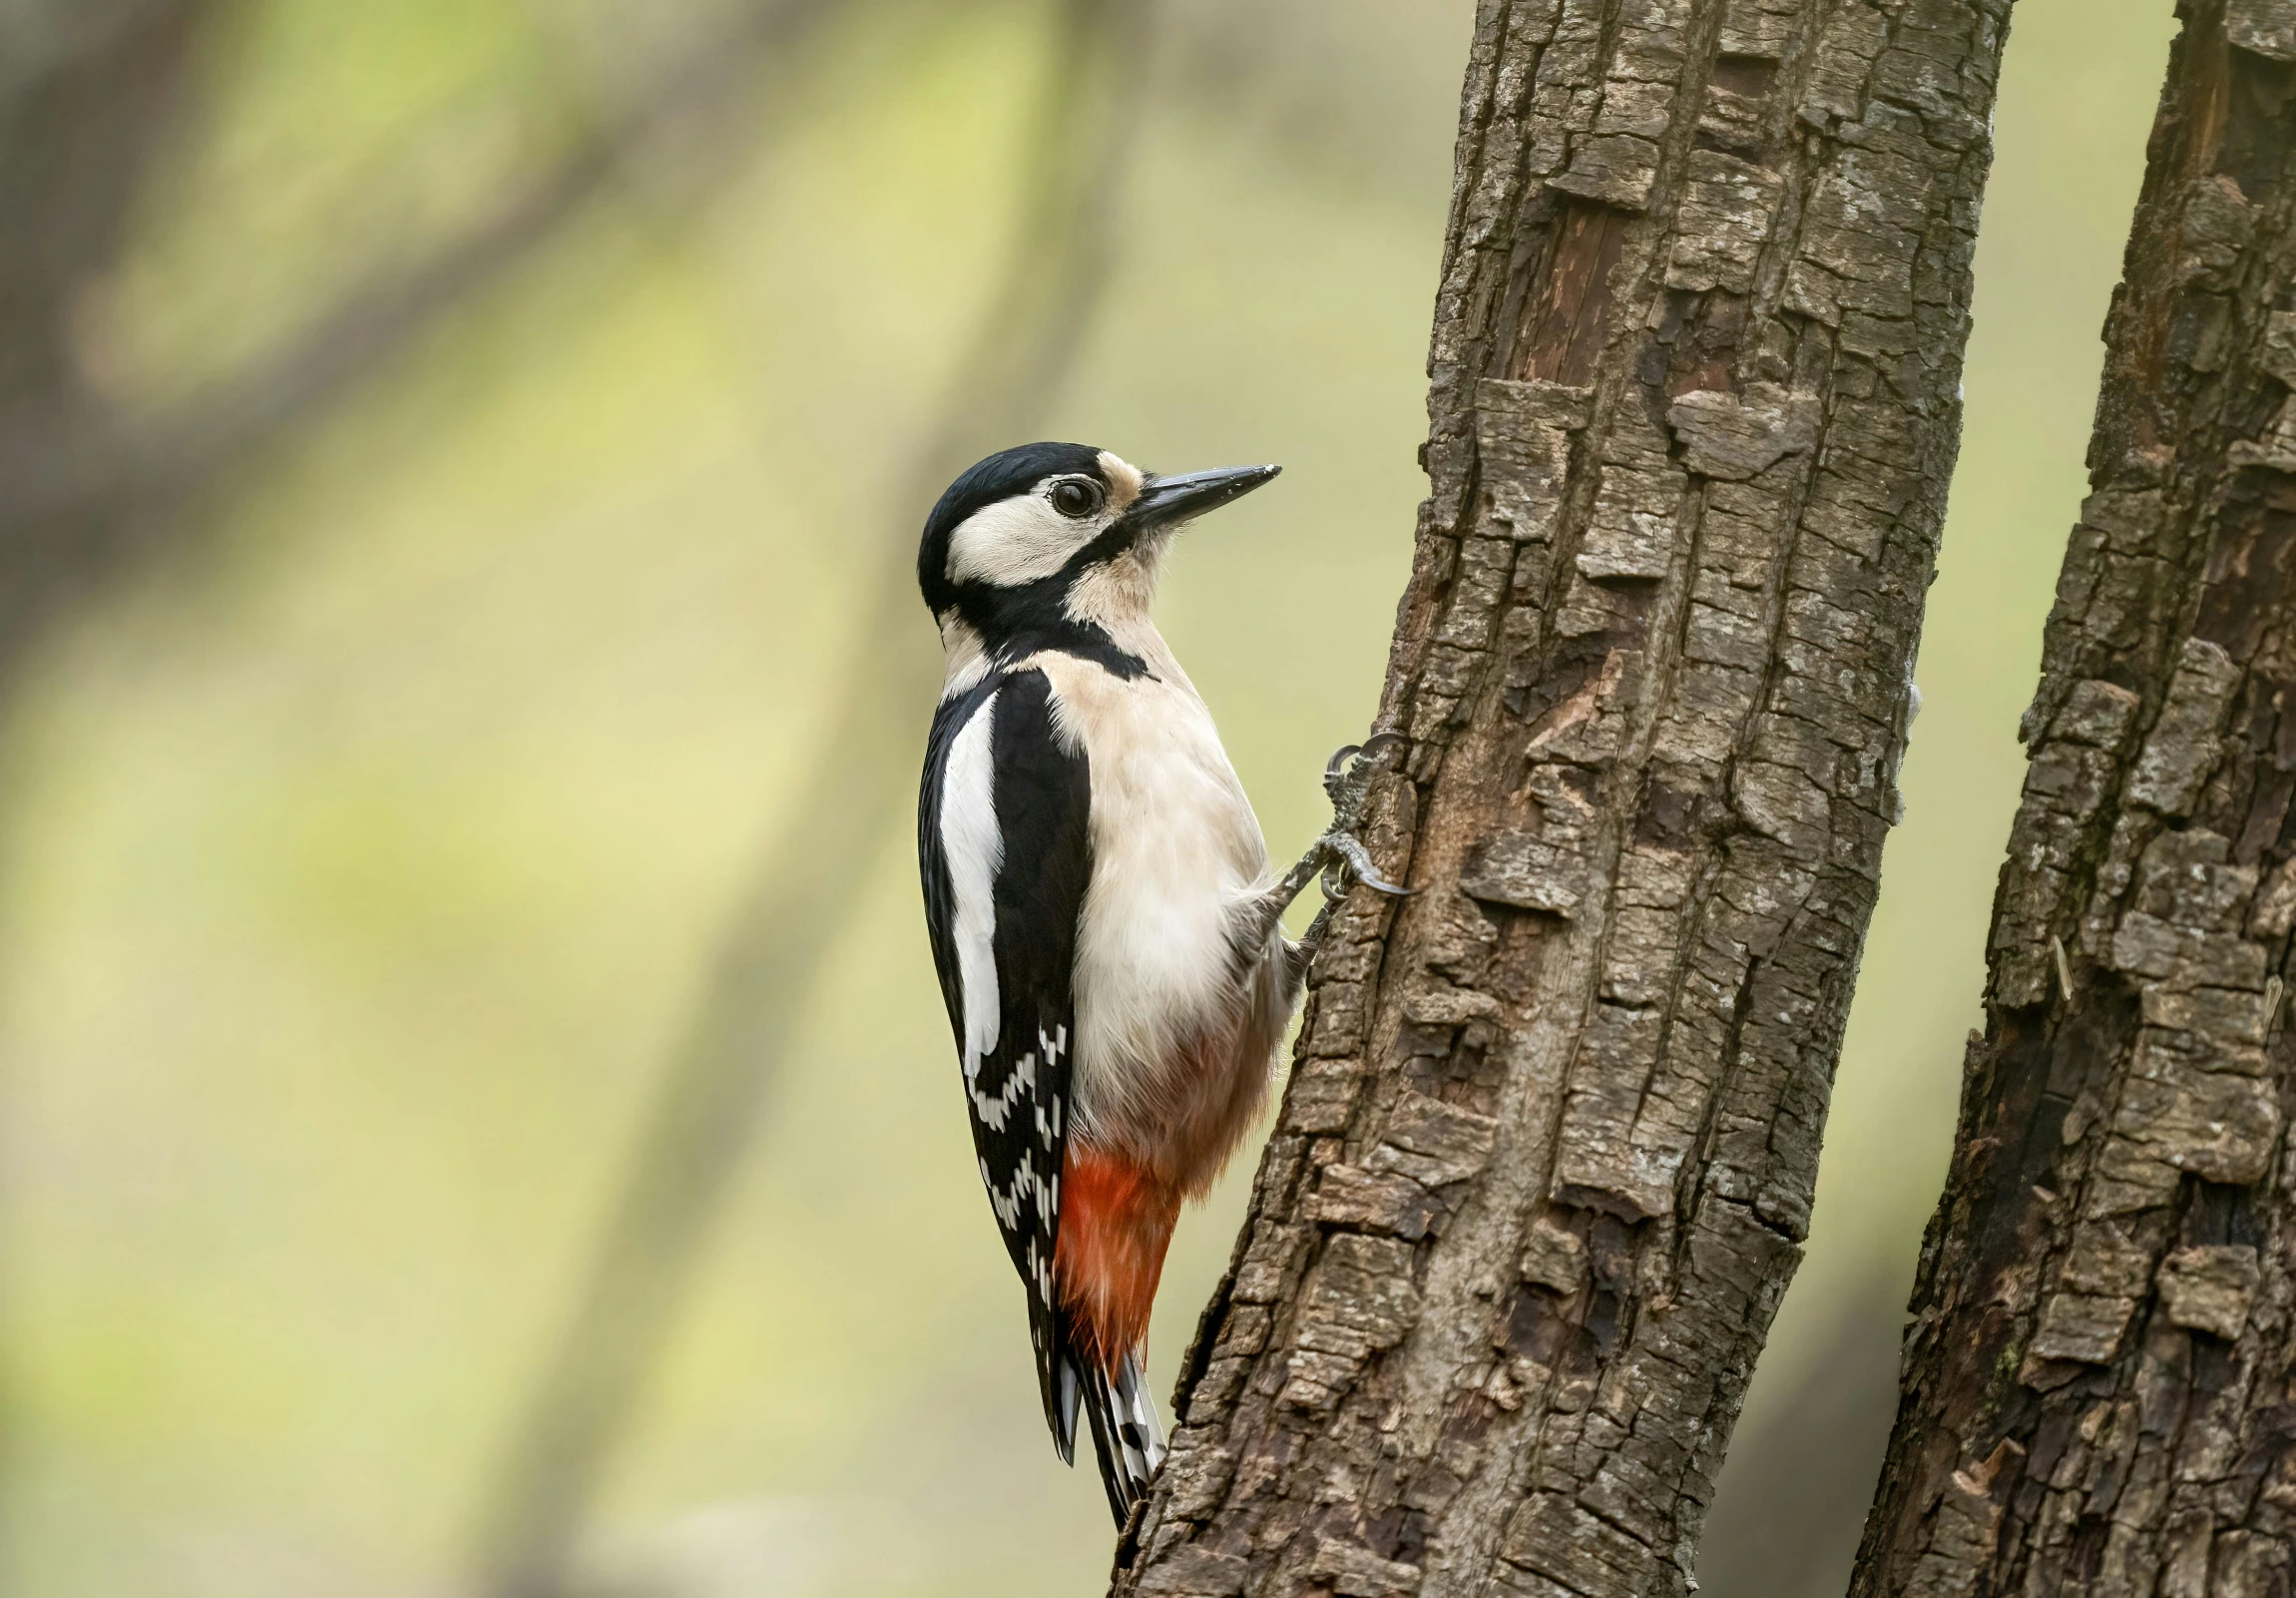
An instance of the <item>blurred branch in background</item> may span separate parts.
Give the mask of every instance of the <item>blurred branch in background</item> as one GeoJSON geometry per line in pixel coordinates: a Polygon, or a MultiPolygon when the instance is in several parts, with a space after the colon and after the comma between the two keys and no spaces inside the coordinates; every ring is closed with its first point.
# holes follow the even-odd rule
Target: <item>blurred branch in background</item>
{"type": "MultiPolygon", "coordinates": [[[[94,403],[73,348],[73,318],[79,295],[120,254],[143,183],[179,128],[196,33],[216,7],[207,1],[154,0],[109,6],[54,4],[18,9],[0,39],[0,427],[24,417],[83,412],[94,403]]],[[[14,593],[23,564],[15,530],[0,519],[0,698],[4,698],[21,652],[23,607],[14,593]]],[[[68,563],[96,542],[103,523],[83,518],[60,525],[46,557],[68,563]]],[[[4,457],[0,456],[0,495],[10,486],[4,457]]],[[[16,1436],[14,1425],[0,1425],[0,1444],[16,1436]]]]}
{"type": "Polygon", "coordinates": [[[86,296],[121,265],[142,198],[172,155],[188,146],[203,46],[231,8],[227,0],[40,0],[0,11],[0,706],[14,689],[27,653],[50,626],[145,558],[177,547],[183,502],[256,450],[305,425],[438,319],[527,260],[611,187],[631,158],[667,138],[680,140],[678,171],[687,193],[716,183],[744,147],[711,124],[754,92],[759,59],[786,48],[835,8],[836,0],[762,0],[721,23],[643,91],[593,119],[545,172],[408,269],[355,287],[280,350],[183,403],[138,414],[105,395],[86,370],[81,326],[86,296]]]}
{"type": "MultiPolygon", "coordinates": [[[[13,137],[26,125],[13,120],[27,101],[66,84],[75,71],[95,63],[101,71],[115,70],[137,54],[132,40],[150,41],[156,31],[177,35],[174,54],[180,63],[190,20],[182,0],[37,0],[0,11],[0,113],[13,137]]],[[[139,114],[154,109],[141,104],[131,109],[139,114]]]]}
{"type": "Polygon", "coordinates": [[[746,147],[735,138],[687,138],[755,91],[758,63],[791,49],[837,6],[838,0],[757,0],[715,27],[636,96],[592,118],[547,169],[412,266],[354,288],[286,347],[188,400],[147,414],[123,413],[80,380],[73,342],[76,297],[109,266],[151,153],[160,148],[176,97],[154,75],[180,77],[197,25],[224,10],[219,0],[126,0],[98,14],[61,6],[47,73],[0,78],[0,669],[57,609],[161,542],[165,510],[336,400],[441,317],[530,258],[615,183],[633,157],[660,141],[680,140],[679,172],[688,191],[716,183],[746,147]]]}
{"type": "Polygon", "coordinates": [[[0,50],[8,64],[0,78],[0,683],[20,653],[32,622],[52,607],[33,598],[76,588],[113,544],[119,506],[87,497],[51,499],[37,522],[16,513],[54,468],[45,452],[68,430],[100,426],[107,409],[83,371],[76,334],[81,296],[117,264],[148,177],[179,138],[200,30],[222,9],[217,0],[127,0],[111,5],[36,4],[10,14],[0,50]]]}
{"type": "Polygon", "coordinates": [[[823,745],[724,939],[707,986],[674,1051],[621,1196],[480,1521],[479,1563],[485,1590],[502,1598],[542,1598],[561,1593],[595,1486],[680,1306],[702,1243],[754,1134],[763,1097],[802,1021],[818,976],[858,902],[857,892],[908,798],[885,774],[907,770],[940,674],[939,644],[915,597],[908,530],[951,477],[975,459],[1028,433],[1071,369],[1108,275],[1114,215],[1138,122],[1149,6],[1142,0],[1062,0],[1013,256],[1004,280],[961,357],[939,422],[889,485],[887,524],[855,605],[854,648],[830,681],[823,745]]]}

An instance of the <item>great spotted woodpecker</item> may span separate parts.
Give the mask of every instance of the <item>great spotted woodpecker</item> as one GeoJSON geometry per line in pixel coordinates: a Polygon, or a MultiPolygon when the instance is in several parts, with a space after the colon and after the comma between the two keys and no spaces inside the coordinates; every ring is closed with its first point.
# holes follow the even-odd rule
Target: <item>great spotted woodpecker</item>
{"type": "Polygon", "coordinates": [[[1326,774],[1341,819],[1281,878],[1271,874],[1261,831],[1204,704],[1148,615],[1160,556],[1176,527],[1273,479],[1271,464],[1159,478],[1089,446],[1042,442],[994,454],[960,475],[931,512],[921,543],[918,578],[945,645],[946,676],[928,745],[920,801],[919,852],[931,944],[958,1051],[981,1177],[1025,1292],[1045,1414],[1061,1457],[1072,1463],[1081,1408],[1119,1526],[1146,1490],[1164,1448],[1143,1363],[1150,1307],[1181,1201],[1204,1194],[1254,1120],[1303,979],[1308,949],[1284,936],[1278,917],[1317,870],[1345,870],[1391,893],[1355,836],[1346,750],[1326,774]]]}

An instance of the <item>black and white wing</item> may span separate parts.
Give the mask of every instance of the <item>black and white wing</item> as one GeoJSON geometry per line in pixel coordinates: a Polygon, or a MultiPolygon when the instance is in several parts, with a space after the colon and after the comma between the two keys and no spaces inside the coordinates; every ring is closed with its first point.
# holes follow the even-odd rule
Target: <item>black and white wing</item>
{"type": "Polygon", "coordinates": [[[942,706],[932,729],[920,805],[920,861],[935,960],[962,1063],[967,1104],[981,1173],[1009,1253],[1027,1288],[1032,1335],[1048,1421],[1063,1457],[1073,1461],[1079,1378],[1053,1277],[1075,1024],[1072,977],[1077,934],[1091,868],[1089,772],[1084,752],[1068,746],[1054,728],[1050,684],[1041,672],[1025,671],[988,680],[942,706]]]}

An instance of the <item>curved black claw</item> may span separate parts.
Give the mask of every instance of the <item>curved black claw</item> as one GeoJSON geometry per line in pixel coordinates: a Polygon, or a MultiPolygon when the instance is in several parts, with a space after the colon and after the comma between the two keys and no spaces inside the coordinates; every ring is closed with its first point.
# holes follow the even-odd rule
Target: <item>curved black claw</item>
{"type": "Polygon", "coordinates": [[[1350,833],[1334,829],[1321,839],[1323,846],[1339,858],[1325,867],[1324,884],[1327,896],[1340,897],[1345,891],[1343,879],[1334,891],[1337,867],[1343,864],[1356,880],[1387,896],[1408,896],[1412,890],[1388,880],[1380,872],[1361,841],[1350,833]]]}
{"type": "Polygon", "coordinates": [[[1355,823],[1366,796],[1372,761],[1383,749],[1408,742],[1403,735],[1390,731],[1373,734],[1362,745],[1346,745],[1335,751],[1327,763],[1323,781],[1327,796],[1338,813],[1340,826],[1350,829],[1355,823]]]}

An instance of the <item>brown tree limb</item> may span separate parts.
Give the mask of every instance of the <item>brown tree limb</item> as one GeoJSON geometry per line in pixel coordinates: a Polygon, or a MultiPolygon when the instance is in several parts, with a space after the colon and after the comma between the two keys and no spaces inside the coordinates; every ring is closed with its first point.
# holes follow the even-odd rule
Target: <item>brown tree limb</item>
{"type": "MultiPolygon", "coordinates": [[[[124,413],[74,383],[52,386],[32,402],[0,407],[0,655],[20,647],[57,608],[155,548],[175,521],[163,512],[341,397],[424,330],[524,262],[611,187],[634,153],[715,115],[754,87],[759,63],[795,51],[842,0],[755,0],[689,48],[641,95],[590,120],[548,167],[413,266],[357,287],[280,350],[165,409],[124,413]]],[[[113,32],[133,39],[136,19],[178,27],[207,7],[180,0],[143,0],[113,32]]],[[[714,139],[683,151],[688,185],[709,181],[743,145],[714,139]]],[[[37,347],[67,366],[69,318],[59,307],[37,347]]],[[[62,77],[104,69],[98,45],[61,52],[62,77]]]]}
{"type": "MultiPolygon", "coordinates": [[[[208,0],[31,0],[0,16],[0,121],[9,118],[13,102],[93,63],[117,62],[124,45],[133,49],[132,38],[160,29],[188,28],[187,39],[197,32],[197,19],[188,14],[197,6],[213,9],[208,0]]],[[[121,106],[132,115],[141,114],[149,107],[121,106]]],[[[133,80],[121,79],[123,89],[133,80]]]]}
{"type": "Polygon", "coordinates": [[[1519,1594],[1634,1598],[1686,1592],[1704,1510],[1751,1365],[1805,1237],[1821,1125],[1904,745],[1910,671],[1956,443],[1974,226],[2009,0],[1483,0],[1464,95],[1455,195],[1431,355],[1430,485],[1377,725],[1409,735],[1409,758],[1380,783],[1374,853],[1417,890],[1402,906],[1355,893],[1316,959],[1296,1063],[1235,1256],[1180,1377],[1174,1449],[1118,1561],[1119,1595],[1519,1594]]]}
{"type": "Polygon", "coordinates": [[[1027,432],[1073,364],[1108,273],[1112,226],[1137,123],[1148,6],[1141,0],[1061,0],[1019,233],[1008,273],[962,357],[940,422],[898,481],[893,518],[864,581],[851,658],[834,675],[823,745],[717,954],[708,983],[672,1056],[622,1193],[485,1512],[480,1554],[486,1589],[505,1598],[539,1598],[562,1591],[575,1536],[601,1470],[677,1313],[713,1219],[754,1135],[762,1103],[856,901],[856,887],[905,808],[905,791],[887,778],[912,766],[941,672],[939,643],[916,598],[908,523],[965,464],[1027,432]]]}
{"type": "Polygon", "coordinates": [[[2113,313],[2084,504],[2046,631],[2042,685],[2022,729],[2032,760],[1994,910],[1985,1032],[1971,1038],[1956,1156],[1922,1256],[1899,1418],[1852,1587],[1859,1595],[2094,1594],[2101,1598],[2254,1598],[2290,1592],[2296,1554],[2296,1174],[2285,1132],[2296,1097],[2296,1051],[2285,1016],[2296,905],[2296,7],[2285,0],[2186,0],[2113,313]]]}
{"type": "Polygon", "coordinates": [[[12,21],[7,42],[20,57],[0,79],[0,425],[88,402],[71,344],[73,301],[86,284],[116,262],[147,175],[179,125],[200,27],[218,10],[215,0],[141,0],[137,4],[30,10],[12,21]]]}

